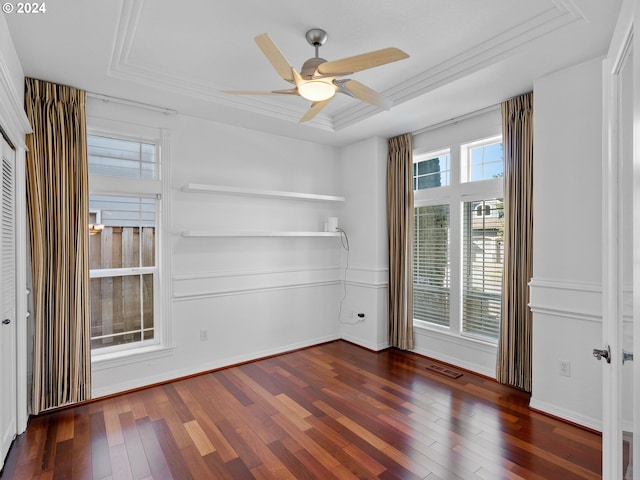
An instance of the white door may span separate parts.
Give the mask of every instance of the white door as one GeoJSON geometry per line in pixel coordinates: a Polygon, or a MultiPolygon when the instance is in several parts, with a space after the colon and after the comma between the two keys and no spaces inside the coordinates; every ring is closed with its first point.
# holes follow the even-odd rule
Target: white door
{"type": "Polygon", "coordinates": [[[15,286],[16,268],[15,217],[15,153],[4,139],[0,136],[0,150],[2,174],[2,182],[0,208],[0,256],[1,260],[0,317],[0,437],[0,469],[4,463],[4,460],[17,431],[16,418],[17,418],[16,399],[17,390],[16,367],[16,292],[15,286]]]}
{"type": "Polygon", "coordinates": [[[640,479],[640,362],[633,361],[633,352],[640,352],[640,221],[640,121],[640,34],[634,39],[633,28],[640,9],[640,0],[625,0],[620,15],[607,57],[603,63],[604,120],[603,208],[603,345],[594,350],[594,355],[600,356],[603,363],[603,479],[640,479]]]}

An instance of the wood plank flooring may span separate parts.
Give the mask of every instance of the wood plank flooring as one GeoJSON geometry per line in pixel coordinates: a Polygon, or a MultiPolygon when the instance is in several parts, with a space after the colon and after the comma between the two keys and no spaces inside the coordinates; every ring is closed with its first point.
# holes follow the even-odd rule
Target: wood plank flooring
{"type": "Polygon", "coordinates": [[[338,341],[31,418],[27,432],[15,439],[0,478],[5,479],[327,479],[379,478],[384,479],[599,479],[601,470],[601,437],[529,410],[528,395],[466,372],[456,380],[427,369],[432,360],[392,349],[376,354],[343,341],[338,341]]]}

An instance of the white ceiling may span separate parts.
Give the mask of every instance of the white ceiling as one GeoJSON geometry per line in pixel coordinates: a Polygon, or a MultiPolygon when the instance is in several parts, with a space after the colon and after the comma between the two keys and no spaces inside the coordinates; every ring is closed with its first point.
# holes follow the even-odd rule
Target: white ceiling
{"type": "Polygon", "coordinates": [[[605,54],[622,0],[318,0],[314,2],[299,0],[135,0],[113,1],[83,0],[55,0],[46,3],[47,13],[26,15],[4,14],[26,75],[82,88],[91,92],[154,105],[213,120],[339,146],[373,135],[390,136],[418,129],[496,104],[507,98],[531,90],[533,80],[561,68],[605,54]],[[351,77],[383,93],[394,101],[394,108],[385,112],[341,94],[311,122],[297,123],[310,104],[300,97],[243,97],[224,94],[222,89],[271,90],[291,87],[278,76],[252,39],[266,31],[296,68],[315,53],[303,37],[307,29],[319,27],[329,32],[328,42],[320,49],[320,57],[333,60],[387,47],[398,47],[411,55],[409,59],[357,73],[351,77]]]}

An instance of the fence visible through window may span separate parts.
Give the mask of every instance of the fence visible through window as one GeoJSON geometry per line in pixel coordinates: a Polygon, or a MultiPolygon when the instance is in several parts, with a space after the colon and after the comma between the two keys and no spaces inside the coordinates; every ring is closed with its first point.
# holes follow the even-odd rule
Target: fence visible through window
{"type": "Polygon", "coordinates": [[[90,225],[89,249],[91,305],[91,344],[93,349],[154,339],[154,276],[156,269],[156,247],[155,200],[146,198],[90,195],[91,219],[95,222],[90,225]]]}

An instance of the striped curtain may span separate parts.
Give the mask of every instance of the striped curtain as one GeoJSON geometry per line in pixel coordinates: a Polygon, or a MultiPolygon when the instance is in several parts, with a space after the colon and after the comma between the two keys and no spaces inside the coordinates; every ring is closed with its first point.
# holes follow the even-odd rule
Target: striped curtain
{"type": "Polygon", "coordinates": [[[32,412],[36,414],[45,410],[90,398],[90,343],[88,247],[88,166],[86,141],[85,101],[87,92],[35,79],[27,78],[25,88],[25,109],[34,132],[27,137],[26,175],[27,179],[27,210],[30,236],[34,308],[34,344],[32,412]]]}
{"type": "Polygon", "coordinates": [[[504,189],[505,207],[503,295],[502,316],[497,359],[497,380],[502,383],[514,386],[527,392],[531,392],[532,362],[532,316],[529,307],[529,290],[528,283],[532,275],[532,235],[533,225],[532,202],[533,176],[533,92],[505,101],[502,106],[503,139],[505,162],[504,189]]]}
{"type": "Polygon", "coordinates": [[[387,205],[389,260],[389,286],[388,297],[389,319],[389,345],[406,350],[414,347],[413,330],[413,287],[412,256],[414,223],[412,138],[411,133],[388,139],[387,192],[387,205]]]}

